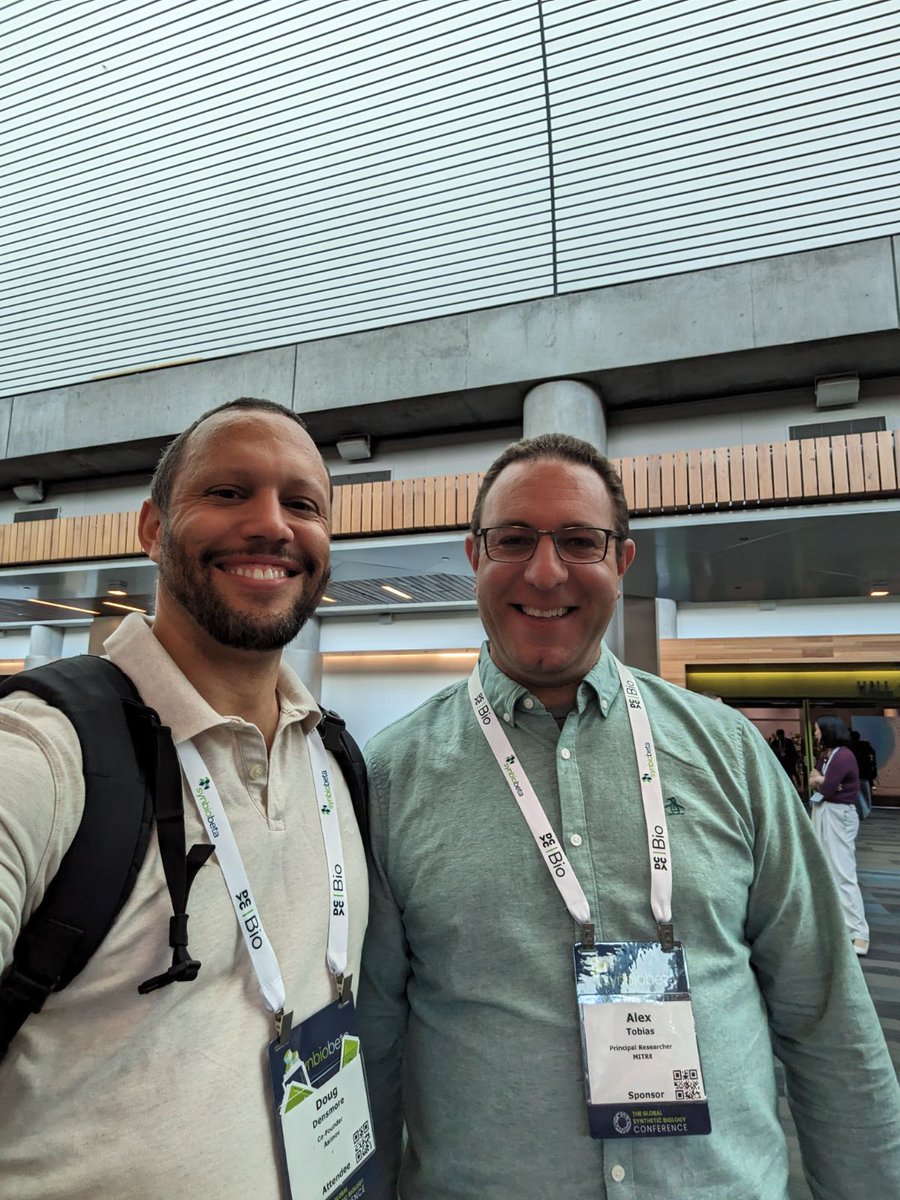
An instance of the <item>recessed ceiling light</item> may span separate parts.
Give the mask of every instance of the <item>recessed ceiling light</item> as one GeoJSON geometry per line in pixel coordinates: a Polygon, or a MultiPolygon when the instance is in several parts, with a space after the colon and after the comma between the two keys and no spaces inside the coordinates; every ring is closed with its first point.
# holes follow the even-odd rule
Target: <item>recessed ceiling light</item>
{"type": "Polygon", "coordinates": [[[890,591],[885,582],[881,581],[878,581],[873,583],[870,589],[869,595],[874,598],[879,597],[884,597],[890,595],[890,591]]]}
{"type": "Polygon", "coordinates": [[[321,598],[322,602],[333,604],[338,602],[335,599],[324,594],[321,598]]]}
{"type": "Polygon", "coordinates": [[[413,600],[412,596],[390,585],[382,584],[381,589],[404,600],[413,600]]]}
{"type": "Polygon", "coordinates": [[[108,595],[121,597],[129,595],[125,581],[111,581],[108,585],[106,590],[108,595]]]}
{"type": "MultiPolygon", "coordinates": [[[[143,613],[148,611],[144,608],[108,601],[101,601],[102,604],[107,607],[128,611],[143,613]]],[[[120,593],[112,593],[116,595],[120,593]]]]}

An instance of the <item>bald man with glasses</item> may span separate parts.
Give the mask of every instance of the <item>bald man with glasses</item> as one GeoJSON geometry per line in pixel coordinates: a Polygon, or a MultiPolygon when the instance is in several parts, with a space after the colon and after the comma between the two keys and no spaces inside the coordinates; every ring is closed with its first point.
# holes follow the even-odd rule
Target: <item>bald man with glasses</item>
{"type": "Polygon", "coordinates": [[[778,1116],[774,1053],[782,1061],[810,1187],[816,1200],[900,1195],[900,1091],[825,865],[801,803],[759,734],[737,712],[620,664],[602,642],[634,554],[622,484],[608,460],[578,438],[550,434],[512,445],[488,470],[476,501],[466,546],[487,641],[469,681],[447,688],[373,739],[367,751],[371,784],[372,889],[359,1004],[387,1200],[555,1200],[560,1197],[642,1200],[788,1200],[788,1151],[778,1116]]]}

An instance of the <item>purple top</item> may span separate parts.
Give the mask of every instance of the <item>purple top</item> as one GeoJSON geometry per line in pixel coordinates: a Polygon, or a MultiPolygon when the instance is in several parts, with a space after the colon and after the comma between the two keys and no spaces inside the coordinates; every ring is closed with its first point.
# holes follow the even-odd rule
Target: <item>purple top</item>
{"type": "Polygon", "coordinates": [[[860,788],[858,765],[855,757],[848,747],[840,746],[834,750],[828,763],[827,769],[822,770],[825,755],[821,755],[817,761],[816,766],[824,775],[824,781],[819,790],[825,800],[837,803],[855,804],[860,788]]]}

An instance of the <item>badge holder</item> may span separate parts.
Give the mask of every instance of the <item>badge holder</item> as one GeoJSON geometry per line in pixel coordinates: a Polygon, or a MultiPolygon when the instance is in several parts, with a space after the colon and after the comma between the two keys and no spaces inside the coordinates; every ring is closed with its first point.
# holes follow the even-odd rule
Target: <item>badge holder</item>
{"type": "Polygon", "coordinates": [[[698,1050],[683,945],[677,942],[665,948],[659,943],[624,942],[587,945],[582,942],[573,949],[591,1137],[602,1139],[661,1137],[710,1133],[711,1125],[698,1050]]]}
{"type": "Polygon", "coordinates": [[[374,1193],[377,1182],[374,1139],[364,1067],[348,979],[345,983],[347,1000],[337,1000],[292,1029],[290,1013],[284,1017],[281,1033],[268,1047],[276,1119],[289,1200],[360,1200],[374,1193]]]}

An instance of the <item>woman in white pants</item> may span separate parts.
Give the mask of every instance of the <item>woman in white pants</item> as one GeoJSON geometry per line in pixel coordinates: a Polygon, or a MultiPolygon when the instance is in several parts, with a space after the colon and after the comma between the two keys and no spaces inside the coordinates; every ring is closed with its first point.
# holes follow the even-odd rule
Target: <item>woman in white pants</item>
{"type": "Polygon", "coordinates": [[[820,743],[820,755],[810,776],[810,784],[814,789],[812,815],[813,826],[821,845],[837,886],[844,917],[856,953],[861,956],[867,954],[869,946],[869,930],[857,877],[855,846],[859,825],[859,818],[856,803],[860,786],[857,760],[849,748],[850,741],[849,732],[844,722],[838,717],[827,715],[818,718],[815,729],[820,743]]]}

